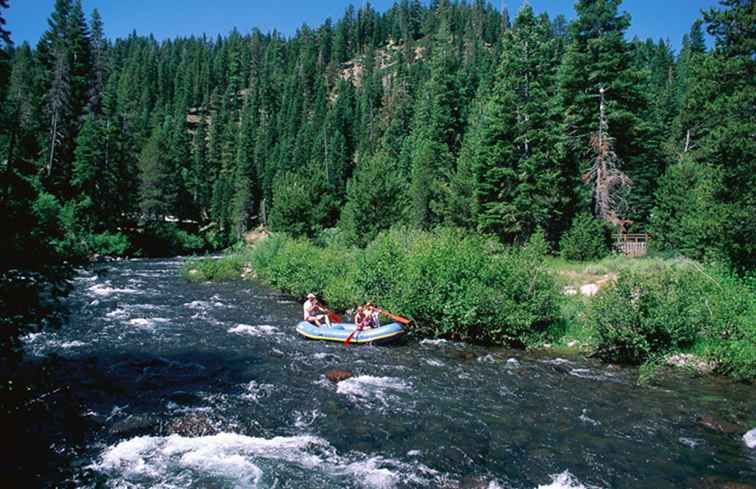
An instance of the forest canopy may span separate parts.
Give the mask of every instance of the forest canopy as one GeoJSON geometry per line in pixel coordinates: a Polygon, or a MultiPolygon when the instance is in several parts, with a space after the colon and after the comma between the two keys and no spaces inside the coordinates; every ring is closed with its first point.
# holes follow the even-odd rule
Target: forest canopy
{"type": "MultiPolygon", "coordinates": [[[[314,27],[303,25],[292,37],[252,29],[213,38],[195,36],[161,41],[135,33],[124,39],[106,39],[100,13],[85,14],[81,0],[56,0],[46,30],[36,46],[16,45],[0,21],[0,157],[3,240],[0,268],[34,266],[91,254],[173,253],[227,246],[260,224],[295,235],[315,236],[332,227],[350,244],[364,246],[381,231],[399,224],[427,230],[444,224],[494,236],[505,243],[523,243],[540,228],[554,248],[577,216],[589,213],[602,220],[627,223],[630,230],[652,233],[655,247],[695,258],[723,260],[742,270],[754,269],[756,106],[754,35],[756,12],[753,0],[724,0],[692,25],[676,54],[667,42],[626,38],[631,19],[618,0],[577,0],[575,21],[537,13],[528,5],[512,16],[481,0],[465,2],[402,0],[383,13],[369,6],[347,8],[343,16],[314,27]],[[704,30],[714,38],[711,50],[704,43],[704,30]]],[[[11,5],[1,0],[0,18],[11,5]]]]}

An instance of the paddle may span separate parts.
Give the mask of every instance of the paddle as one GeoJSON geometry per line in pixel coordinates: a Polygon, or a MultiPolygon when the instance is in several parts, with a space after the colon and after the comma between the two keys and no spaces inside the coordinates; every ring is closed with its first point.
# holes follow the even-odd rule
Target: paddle
{"type": "Polygon", "coordinates": [[[361,324],[356,326],[354,330],[347,338],[344,343],[344,346],[347,347],[352,338],[357,332],[362,330],[363,328],[362,322],[361,324]]]}
{"type": "Polygon", "coordinates": [[[412,322],[408,319],[401,316],[398,316],[388,312],[378,307],[374,308],[379,312],[392,319],[396,321],[406,325],[412,322]]]}

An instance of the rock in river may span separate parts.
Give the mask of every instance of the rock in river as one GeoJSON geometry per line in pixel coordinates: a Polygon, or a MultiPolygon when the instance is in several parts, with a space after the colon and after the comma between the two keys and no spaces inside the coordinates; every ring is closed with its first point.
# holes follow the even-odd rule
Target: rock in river
{"type": "Polygon", "coordinates": [[[711,416],[703,416],[698,419],[698,423],[703,426],[714,431],[730,434],[742,432],[743,428],[733,423],[716,419],[711,416]]]}
{"type": "Polygon", "coordinates": [[[352,377],[353,375],[352,373],[344,370],[330,370],[325,375],[327,379],[333,382],[339,382],[347,379],[352,377]]]}

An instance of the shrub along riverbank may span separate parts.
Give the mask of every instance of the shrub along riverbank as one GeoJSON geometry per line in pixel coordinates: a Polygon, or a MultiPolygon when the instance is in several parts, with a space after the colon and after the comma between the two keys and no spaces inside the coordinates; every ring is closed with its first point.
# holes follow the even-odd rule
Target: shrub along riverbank
{"type": "Polygon", "coordinates": [[[301,297],[314,290],[333,308],[342,310],[371,299],[392,312],[411,318],[417,335],[534,348],[547,343],[566,344],[566,338],[578,339],[583,350],[611,362],[656,365],[666,354],[691,352],[711,362],[720,373],[747,380],[756,379],[756,295],[753,289],[724,269],[703,266],[688,260],[640,260],[606,259],[596,264],[579,266],[546,256],[547,247],[538,236],[522,248],[509,248],[482,237],[447,229],[425,232],[397,229],[381,234],[364,249],[347,247],[330,238],[320,243],[275,235],[225,258],[188,262],[184,275],[193,280],[237,279],[245,270],[269,285],[301,297]],[[578,267],[587,272],[600,271],[612,279],[592,298],[563,295],[566,278],[579,274],[578,267]]]}

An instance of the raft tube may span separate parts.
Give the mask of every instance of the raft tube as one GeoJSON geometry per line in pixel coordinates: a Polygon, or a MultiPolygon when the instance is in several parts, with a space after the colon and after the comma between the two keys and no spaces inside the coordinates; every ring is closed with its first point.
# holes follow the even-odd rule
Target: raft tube
{"type": "MultiPolygon", "coordinates": [[[[354,323],[332,323],[330,327],[325,326],[321,328],[307,321],[302,321],[297,324],[296,329],[297,333],[309,339],[342,342],[344,342],[355,329],[354,323]]],[[[355,333],[349,343],[360,344],[378,343],[385,344],[399,339],[405,332],[401,324],[395,322],[377,328],[367,329],[355,333]]]]}

